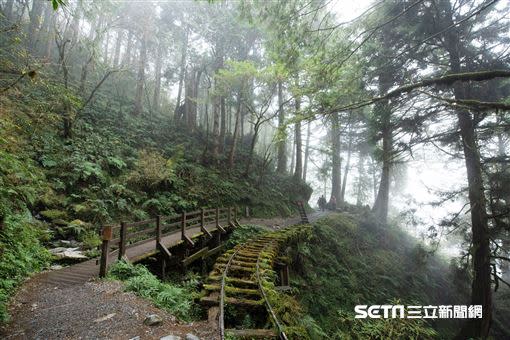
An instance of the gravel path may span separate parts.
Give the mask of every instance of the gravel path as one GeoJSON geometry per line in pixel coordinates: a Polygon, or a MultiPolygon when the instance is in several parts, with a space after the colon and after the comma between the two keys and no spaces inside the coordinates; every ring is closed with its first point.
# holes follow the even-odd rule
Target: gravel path
{"type": "Polygon", "coordinates": [[[178,322],[174,316],[153,306],[150,302],[141,298],[130,292],[123,292],[122,283],[117,281],[92,281],[84,284],[61,288],[42,282],[36,277],[26,283],[11,302],[12,323],[0,331],[0,338],[6,339],[130,339],[138,336],[142,339],[158,339],[164,336],[171,335],[181,336],[184,340],[187,333],[192,333],[202,339],[215,339],[216,332],[213,326],[204,321],[187,324],[178,322]],[[144,326],[145,317],[151,314],[157,314],[164,320],[160,326],[144,326]]]}
{"type": "MultiPolygon", "coordinates": [[[[191,333],[202,339],[213,340],[217,338],[216,326],[204,321],[196,322],[189,324],[178,322],[174,316],[153,306],[150,302],[141,298],[130,292],[123,292],[122,282],[94,280],[85,283],[68,286],[58,286],[46,280],[46,272],[33,277],[24,284],[12,300],[10,305],[11,323],[0,328],[0,338],[5,339],[128,339],[139,337],[143,339],[158,339],[164,336],[173,335],[179,336],[184,340],[187,333],[191,333]],[[158,326],[146,326],[143,322],[148,314],[156,314],[163,318],[163,323],[158,326]]],[[[261,225],[269,229],[276,229],[299,222],[299,218],[274,218],[272,219],[248,219],[241,221],[245,223],[261,225]]],[[[310,222],[326,214],[317,212],[309,215],[310,222]]]]}

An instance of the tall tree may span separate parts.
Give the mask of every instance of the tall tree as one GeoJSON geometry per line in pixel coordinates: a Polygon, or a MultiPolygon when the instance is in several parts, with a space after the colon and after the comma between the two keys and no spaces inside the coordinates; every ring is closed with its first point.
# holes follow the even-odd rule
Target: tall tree
{"type": "Polygon", "coordinates": [[[284,106],[283,101],[284,101],[283,94],[283,85],[281,79],[278,83],[278,124],[279,132],[283,135],[278,138],[277,147],[278,145],[277,164],[277,172],[284,174],[287,170],[287,155],[286,134],[285,129],[286,127],[284,106]]]}
{"type": "MultiPolygon", "coordinates": [[[[302,139],[301,124],[301,120],[297,119],[294,127],[295,133],[296,157],[294,176],[295,179],[300,180],[302,179],[303,170],[302,149],[302,139]]],[[[296,113],[295,111],[296,116],[300,116],[301,102],[301,98],[297,97],[295,99],[295,107],[296,113]]]]}

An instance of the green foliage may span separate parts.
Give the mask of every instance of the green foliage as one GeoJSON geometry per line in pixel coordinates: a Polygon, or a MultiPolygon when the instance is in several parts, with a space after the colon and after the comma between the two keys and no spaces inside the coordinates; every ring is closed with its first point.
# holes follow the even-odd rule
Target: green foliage
{"type": "Polygon", "coordinates": [[[226,249],[233,248],[235,245],[243,243],[257,235],[259,235],[266,232],[262,227],[254,225],[242,225],[239,227],[235,228],[233,232],[226,243],[226,249]]]}
{"type": "Polygon", "coordinates": [[[37,224],[29,220],[26,215],[13,215],[6,218],[0,231],[0,276],[2,279],[0,281],[0,321],[3,322],[7,321],[8,317],[6,306],[8,299],[18,285],[28,276],[35,272],[39,271],[48,265],[51,256],[40,243],[38,239],[45,235],[42,230],[38,228],[37,224]]]}
{"type": "Polygon", "coordinates": [[[111,266],[108,275],[111,278],[121,280],[125,282],[125,290],[134,292],[138,295],[151,301],[157,306],[166,310],[172,314],[183,320],[188,321],[196,319],[198,307],[193,302],[196,295],[196,285],[193,279],[189,280],[185,284],[180,286],[170,283],[162,282],[145,267],[142,265],[133,265],[123,261],[119,261],[111,266]]]}
{"type": "Polygon", "coordinates": [[[149,191],[164,185],[168,185],[172,182],[173,172],[173,164],[172,160],[164,158],[160,153],[146,150],[141,150],[135,169],[128,175],[128,183],[138,187],[142,190],[149,191]]]}

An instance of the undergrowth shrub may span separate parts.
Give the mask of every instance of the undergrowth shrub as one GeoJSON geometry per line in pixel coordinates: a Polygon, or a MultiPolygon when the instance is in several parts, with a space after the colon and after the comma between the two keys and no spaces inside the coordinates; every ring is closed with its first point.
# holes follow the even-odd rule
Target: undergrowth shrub
{"type": "Polygon", "coordinates": [[[132,291],[142,297],[150,300],[157,306],[166,310],[180,319],[190,321],[197,318],[199,307],[193,302],[197,294],[195,282],[189,282],[179,285],[167,282],[162,282],[145,267],[142,265],[135,265],[122,261],[117,261],[109,270],[108,277],[124,281],[126,291],[132,291]]]}
{"type": "Polygon", "coordinates": [[[25,278],[33,273],[41,270],[48,265],[51,258],[50,253],[40,244],[39,239],[44,236],[44,232],[33,223],[29,221],[25,215],[18,214],[7,217],[4,221],[0,234],[0,321],[4,322],[8,320],[7,305],[9,297],[13,294],[14,290],[25,278]]]}

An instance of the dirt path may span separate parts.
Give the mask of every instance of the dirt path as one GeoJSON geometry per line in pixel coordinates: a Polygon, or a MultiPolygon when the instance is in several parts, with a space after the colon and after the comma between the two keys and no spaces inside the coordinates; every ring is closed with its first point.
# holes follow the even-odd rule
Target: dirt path
{"type": "MultiPolygon", "coordinates": [[[[6,339],[130,339],[138,336],[142,339],[157,339],[169,335],[179,336],[184,340],[187,333],[191,333],[202,339],[216,339],[216,334],[215,326],[203,321],[188,324],[178,322],[175,317],[151,305],[151,303],[130,293],[122,292],[122,283],[98,280],[86,282],[87,278],[83,277],[83,282],[66,285],[57,284],[48,279],[48,273],[42,273],[27,281],[14,297],[10,306],[10,313],[12,317],[12,322],[0,329],[0,338],[6,339]],[[142,323],[147,315],[156,313],[164,319],[163,324],[159,326],[147,326],[142,323]]],[[[270,219],[245,219],[241,223],[261,225],[269,229],[277,228],[298,223],[300,218],[274,218],[270,219]]],[[[317,212],[309,215],[311,222],[326,214],[317,212]]]]}

